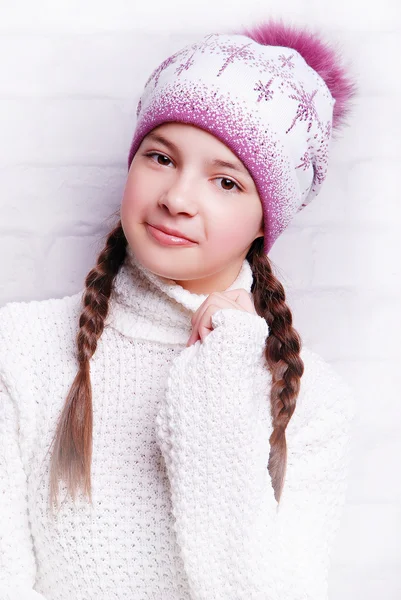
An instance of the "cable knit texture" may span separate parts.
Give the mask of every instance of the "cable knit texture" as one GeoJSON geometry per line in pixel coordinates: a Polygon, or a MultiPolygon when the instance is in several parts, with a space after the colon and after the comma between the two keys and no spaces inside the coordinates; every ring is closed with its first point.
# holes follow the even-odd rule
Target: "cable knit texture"
{"type": "MultiPolygon", "coordinates": [[[[60,299],[8,303],[0,312],[0,600],[327,600],[330,553],[341,517],[347,487],[350,429],[356,409],[351,388],[322,357],[304,347],[300,353],[305,365],[296,409],[287,429],[288,463],[282,501],[277,505],[267,467],[271,432],[270,397],[271,376],[264,360],[264,345],[270,330],[262,317],[231,308],[220,309],[212,316],[213,331],[202,341],[185,348],[191,332],[191,316],[208,296],[192,294],[171,280],[154,275],[137,262],[129,247],[126,259],[115,280],[106,325],[90,364],[93,399],[93,450],[92,469],[93,509],[80,493],[75,506],[60,482],[61,509],[53,520],[48,508],[50,445],[60,413],[77,370],[75,343],[83,291],[60,299]]],[[[252,289],[252,270],[245,259],[238,277],[228,289],[252,289]]]]}

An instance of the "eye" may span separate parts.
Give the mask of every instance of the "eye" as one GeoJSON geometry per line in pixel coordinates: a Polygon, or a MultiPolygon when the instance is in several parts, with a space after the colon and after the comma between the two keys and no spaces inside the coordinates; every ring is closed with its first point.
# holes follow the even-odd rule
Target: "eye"
{"type": "MultiPolygon", "coordinates": [[[[239,193],[240,192],[242,191],[238,184],[237,184],[232,180],[227,178],[221,177],[220,178],[216,178],[218,181],[219,179],[225,182],[229,182],[229,183],[234,185],[237,189],[239,193]]],[[[231,192],[233,191],[233,188],[229,189],[226,189],[222,188],[224,191],[231,192]]]]}
{"type": "MultiPolygon", "coordinates": [[[[151,158],[154,156],[161,157],[164,159],[167,159],[168,162],[172,162],[166,155],[156,152],[151,152],[149,153],[145,153],[144,156],[151,158]]],[[[220,178],[214,178],[217,180],[221,180],[225,182],[229,182],[229,184],[233,184],[237,189],[238,192],[242,192],[242,190],[238,184],[232,180],[228,178],[222,177],[218,177],[220,178]]],[[[220,188],[224,191],[231,193],[234,191],[233,188],[228,189],[220,188]]],[[[165,162],[164,163],[160,163],[158,159],[158,157],[156,160],[159,165],[163,166],[167,166],[165,162]]]]}
{"type": "MultiPolygon", "coordinates": [[[[167,156],[160,153],[155,152],[149,153],[148,153],[144,155],[150,158],[154,156],[162,157],[166,159],[167,159],[167,161],[171,162],[169,158],[167,156]]],[[[157,158],[157,163],[161,165],[162,166],[166,166],[166,164],[164,163],[160,163],[157,158]]]]}

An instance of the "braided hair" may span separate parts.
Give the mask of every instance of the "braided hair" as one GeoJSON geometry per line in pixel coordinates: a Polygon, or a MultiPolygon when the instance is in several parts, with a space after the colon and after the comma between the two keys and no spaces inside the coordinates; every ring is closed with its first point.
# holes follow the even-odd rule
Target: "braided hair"
{"type": "MultiPolygon", "coordinates": [[[[50,468],[50,505],[57,505],[58,481],[63,479],[74,502],[77,491],[80,487],[92,505],[91,484],[92,437],[92,394],[89,363],[96,350],[98,341],[103,331],[114,279],[123,263],[127,252],[127,240],[120,220],[108,235],[104,249],[99,254],[96,266],[87,274],[82,300],[83,307],[79,320],[79,329],[76,337],[78,365],[78,371],[71,386],[57,424],[52,443],[53,447],[50,468]]],[[[254,280],[251,288],[256,312],[265,319],[269,327],[269,334],[266,341],[265,352],[266,363],[272,375],[272,384],[270,392],[270,402],[273,430],[270,439],[270,453],[268,461],[268,468],[277,502],[279,502],[284,485],[287,457],[287,449],[285,431],[295,409],[304,365],[300,357],[301,343],[300,337],[292,325],[292,314],[285,301],[284,288],[273,273],[271,263],[263,248],[263,236],[254,240],[246,257],[253,271],[254,280]]]]}

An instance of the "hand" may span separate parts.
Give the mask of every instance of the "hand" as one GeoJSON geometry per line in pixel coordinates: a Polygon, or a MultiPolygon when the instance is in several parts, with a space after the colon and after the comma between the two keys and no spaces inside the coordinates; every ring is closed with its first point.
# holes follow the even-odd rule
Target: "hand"
{"type": "Polygon", "coordinates": [[[221,292],[214,292],[209,295],[194,314],[191,321],[193,327],[191,335],[187,343],[188,347],[199,340],[203,341],[208,334],[213,330],[212,323],[212,315],[219,310],[223,308],[231,308],[252,313],[257,315],[254,305],[252,293],[241,288],[233,290],[221,292]]]}

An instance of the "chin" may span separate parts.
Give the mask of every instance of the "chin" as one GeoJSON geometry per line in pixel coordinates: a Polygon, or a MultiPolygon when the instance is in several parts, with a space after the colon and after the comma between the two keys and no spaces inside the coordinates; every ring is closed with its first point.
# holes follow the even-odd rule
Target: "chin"
{"type": "Polygon", "coordinates": [[[190,258],[186,260],[173,255],[170,248],[156,250],[145,244],[130,244],[133,253],[138,261],[147,269],[156,275],[168,279],[179,280],[192,279],[198,277],[194,272],[195,262],[190,258]]]}

